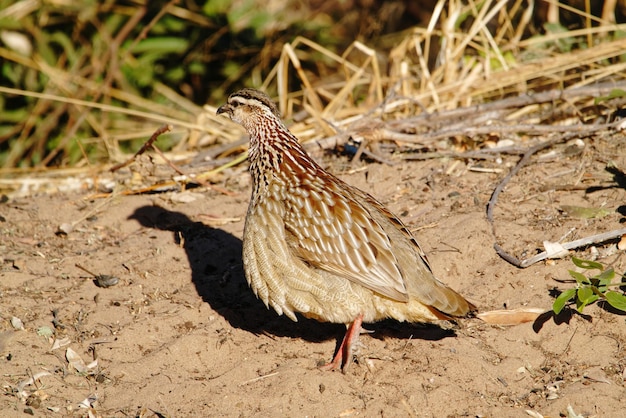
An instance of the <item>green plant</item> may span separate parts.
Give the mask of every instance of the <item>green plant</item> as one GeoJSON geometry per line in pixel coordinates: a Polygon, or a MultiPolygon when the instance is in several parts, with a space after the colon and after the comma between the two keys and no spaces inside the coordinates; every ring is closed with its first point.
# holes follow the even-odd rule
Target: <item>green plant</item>
{"type": "Polygon", "coordinates": [[[578,267],[585,270],[598,270],[601,272],[593,276],[588,277],[581,273],[573,270],[569,270],[569,274],[576,282],[576,287],[562,292],[556,299],[553,304],[553,312],[558,315],[570,300],[574,300],[578,312],[582,312],[586,306],[600,300],[606,301],[611,306],[616,309],[626,312],[626,296],[623,292],[608,290],[612,287],[626,286],[625,282],[611,283],[615,276],[615,271],[611,268],[606,269],[601,263],[572,257],[572,262],[578,267]]]}
{"type": "Polygon", "coordinates": [[[97,164],[125,152],[135,152],[145,140],[146,131],[154,130],[154,118],[194,123],[200,105],[208,102],[221,103],[230,92],[245,85],[260,85],[281,55],[281,46],[298,35],[316,40],[328,38],[337,44],[349,44],[352,40],[348,35],[342,40],[332,34],[334,22],[327,14],[293,0],[268,4],[259,0],[205,0],[181,4],[174,0],[163,2],[130,2],[121,0],[69,2],[17,2],[13,0],[0,0],[0,89],[4,89],[0,94],[0,169],[84,165],[86,161],[97,164]],[[148,119],[127,113],[142,112],[148,119]]]}

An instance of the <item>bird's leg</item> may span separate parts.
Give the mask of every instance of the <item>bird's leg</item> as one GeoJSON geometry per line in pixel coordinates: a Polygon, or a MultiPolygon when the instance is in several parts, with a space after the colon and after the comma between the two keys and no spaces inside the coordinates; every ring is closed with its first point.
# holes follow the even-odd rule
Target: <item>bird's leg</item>
{"type": "Polygon", "coordinates": [[[360,314],[349,326],[338,350],[332,361],[320,367],[321,370],[336,370],[340,368],[345,373],[352,361],[353,353],[353,347],[357,344],[359,337],[363,318],[363,314],[360,314]]]}

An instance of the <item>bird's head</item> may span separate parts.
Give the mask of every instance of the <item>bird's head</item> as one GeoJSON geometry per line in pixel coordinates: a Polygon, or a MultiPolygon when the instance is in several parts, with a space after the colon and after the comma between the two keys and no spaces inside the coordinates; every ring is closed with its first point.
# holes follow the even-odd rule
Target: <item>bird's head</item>
{"type": "Polygon", "coordinates": [[[219,107],[216,114],[227,114],[233,121],[238,123],[248,130],[249,133],[264,120],[276,120],[280,121],[280,114],[276,105],[265,93],[255,89],[245,88],[229,96],[226,104],[219,107]]]}

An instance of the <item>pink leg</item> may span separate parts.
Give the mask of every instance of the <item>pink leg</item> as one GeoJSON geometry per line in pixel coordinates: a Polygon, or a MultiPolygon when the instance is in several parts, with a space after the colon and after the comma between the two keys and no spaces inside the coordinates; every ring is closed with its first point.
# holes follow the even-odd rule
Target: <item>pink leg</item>
{"type": "Polygon", "coordinates": [[[352,361],[353,353],[353,346],[359,338],[363,317],[361,313],[351,324],[348,328],[341,344],[336,354],[331,362],[320,367],[321,370],[336,370],[341,367],[342,371],[346,372],[352,361]]]}

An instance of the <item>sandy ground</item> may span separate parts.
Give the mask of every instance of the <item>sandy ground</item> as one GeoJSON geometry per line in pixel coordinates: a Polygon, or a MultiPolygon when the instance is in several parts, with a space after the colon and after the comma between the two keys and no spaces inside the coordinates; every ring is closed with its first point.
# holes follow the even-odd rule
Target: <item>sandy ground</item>
{"type": "MultiPolygon", "coordinates": [[[[492,326],[475,319],[437,325],[401,324],[391,320],[367,326],[375,332],[363,336],[360,360],[345,373],[319,371],[316,366],[331,358],[345,327],[302,319],[296,323],[269,310],[253,296],[241,272],[241,239],[250,181],[242,167],[221,185],[235,194],[227,196],[211,190],[93,199],[90,192],[11,198],[0,204],[0,366],[3,392],[0,402],[1,416],[88,416],[153,417],[223,416],[236,417],[348,417],[353,416],[466,417],[568,416],[568,408],[583,417],[619,417],[626,407],[626,329],[625,316],[598,304],[588,307],[582,316],[568,311],[555,318],[550,312],[555,290],[574,286],[554,279],[568,279],[569,259],[542,262],[522,270],[500,259],[493,250],[494,239],[484,211],[494,187],[518,159],[508,156],[502,165],[492,161],[475,161],[484,168],[501,168],[501,173],[471,171],[467,162],[443,159],[400,163],[392,167],[366,162],[353,167],[339,156],[322,160],[331,171],[382,200],[414,230],[438,276],[484,310],[538,307],[547,311],[534,322],[512,326],[492,326]],[[77,264],[95,273],[119,277],[118,285],[99,288],[91,275],[77,268],[77,264]],[[76,222],[67,234],[57,233],[61,225],[76,222]],[[84,361],[68,360],[68,348],[84,361]],[[91,411],[78,406],[91,397],[91,411]]],[[[543,240],[567,241],[623,227],[625,210],[624,139],[589,139],[583,152],[570,152],[565,145],[550,150],[557,158],[536,159],[517,175],[501,195],[495,213],[498,243],[517,257],[529,257],[541,249],[543,240]],[[604,217],[587,219],[568,214],[564,204],[607,209],[604,217]]],[[[626,272],[626,258],[610,244],[598,246],[600,261],[626,272]]],[[[592,249],[576,250],[578,257],[591,257],[592,249]]]]}

